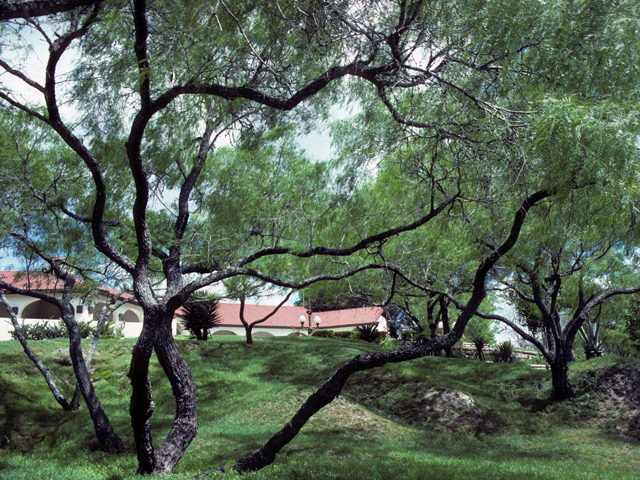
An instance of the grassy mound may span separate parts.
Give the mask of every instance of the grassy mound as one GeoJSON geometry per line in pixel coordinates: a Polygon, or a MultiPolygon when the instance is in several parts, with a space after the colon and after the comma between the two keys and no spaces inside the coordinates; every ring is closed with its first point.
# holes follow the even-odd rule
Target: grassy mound
{"type": "MultiPolygon", "coordinates": [[[[249,479],[523,479],[630,479],[640,477],[640,445],[630,429],[615,428],[616,419],[626,418],[612,407],[601,411],[598,403],[604,396],[598,378],[615,364],[606,359],[572,365],[573,381],[582,394],[575,400],[542,409],[550,392],[550,373],[520,364],[491,364],[472,360],[431,357],[356,374],[350,379],[340,398],[317,414],[281,453],[274,465],[242,477],[249,479]]],[[[302,402],[331,375],[340,364],[356,355],[373,351],[380,347],[356,340],[295,337],[256,338],[253,346],[247,346],[242,338],[225,336],[199,342],[181,338],[177,342],[198,386],[199,433],[170,479],[186,479],[254,452],[290,419],[302,402]]],[[[14,341],[0,343],[0,478],[8,480],[28,478],[121,480],[135,477],[136,462],[128,414],[130,388],[127,375],[133,340],[101,340],[92,376],[96,390],[116,430],[128,447],[127,454],[117,457],[98,451],[90,419],[85,408],[67,414],[55,403],[43,379],[14,341]]],[[[156,409],[151,421],[157,448],[168,431],[174,416],[174,399],[160,367],[154,359],[150,368],[156,409]]],[[[64,340],[34,342],[33,346],[69,397],[75,384],[71,368],[57,363],[64,340]]],[[[634,361],[625,367],[639,369],[634,361]]]]}

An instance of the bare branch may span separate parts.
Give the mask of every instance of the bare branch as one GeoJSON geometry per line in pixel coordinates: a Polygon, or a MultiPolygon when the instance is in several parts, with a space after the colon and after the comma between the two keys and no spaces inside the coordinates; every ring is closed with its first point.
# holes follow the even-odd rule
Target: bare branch
{"type": "Polygon", "coordinates": [[[64,397],[58,388],[51,374],[35,352],[31,348],[28,342],[22,333],[20,325],[16,316],[11,306],[6,297],[2,288],[7,288],[0,280],[0,301],[5,307],[9,314],[14,329],[15,335],[22,346],[26,354],[42,374],[57,403],[61,405],[64,410],[68,411],[72,410],[72,405],[77,404],[80,396],[80,390],[76,388],[73,400],[70,402],[64,397]]]}
{"type": "Polygon", "coordinates": [[[31,1],[11,4],[3,1],[0,5],[0,20],[4,20],[22,18],[36,17],[54,14],[69,11],[79,7],[88,6],[100,3],[101,0],[50,0],[46,1],[31,1]]]}
{"type": "Polygon", "coordinates": [[[99,314],[92,342],[88,349],[85,361],[87,368],[90,366],[94,352],[97,347],[103,329],[110,315],[123,305],[131,302],[132,298],[121,298],[117,301],[114,295],[110,295],[107,301],[105,301],[99,314]]]}
{"type": "Polygon", "coordinates": [[[487,319],[499,321],[507,325],[517,333],[524,339],[535,345],[545,358],[549,361],[553,361],[553,355],[545,348],[543,343],[525,331],[518,325],[505,317],[497,314],[488,314],[477,311],[476,316],[487,319]]]}
{"type": "Polygon", "coordinates": [[[4,100],[14,107],[43,122],[48,122],[48,119],[44,116],[12,98],[8,95],[0,91],[0,98],[4,100]]]}
{"type": "Polygon", "coordinates": [[[292,440],[311,417],[322,408],[334,400],[340,393],[347,379],[354,373],[392,363],[402,362],[423,357],[434,351],[450,348],[460,339],[468,322],[476,312],[486,294],[485,283],[489,271],[516,243],[528,211],[536,204],[555,193],[555,190],[543,190],[532,195],[523,201],[515,216],[510,233],[506,240],[479,265],[474,282],[474,287],[470,300],[459,315],[454,328],[451,332],[443,336],[430,339],[424,344],[405,349],[358,356],[342,365],[315,393],[311,395],[289,422],[278,432],[257,452],[236,462],[235,469],[240,472],[260,469],[272,463],[281,449],[292,440]]]}
{"type": "Polygon", "coordinates": [[[43,86],[32,80],[25,75],[21,72],[12,68],[12,67],[2,60],[0,58],[0,67],[4,68],[7,72],[22,80],[24,82],[44,94],[45,91],[43,86]]]}
{"type": "Polygon", "coordinates": [[[250,323],[245,319],[244,314],[245,300],[244,296],[240,296],[240,309],[239,316],[242,323],[247,331],[248,341],[250,342],[249,338],[251,327],[252,329],[255,325],[263,323],[277,313],[278,310],[288,301],[291,296],[296,290],[291,290],[283,300],[267,315],[261,318],[250,323]]]}
{"type": "Polygon", "coordinates": [[[151,104],[150,85],[150,77],[149,72],[150,66],[147,51],[148,26],[146,16],[146,0],[134,0],[134,7],[135,42],[134,47],[138,63],[138,67],[140,78],[140,94],[142,109],[145,110],[151,104]]]}

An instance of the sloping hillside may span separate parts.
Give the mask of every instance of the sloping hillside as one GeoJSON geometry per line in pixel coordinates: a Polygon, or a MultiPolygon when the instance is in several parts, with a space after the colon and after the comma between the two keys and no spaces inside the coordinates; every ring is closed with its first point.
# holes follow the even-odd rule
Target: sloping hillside
{"type": "MultiPolygon", "coordinates": [[[[550,374],[521,364],[491,364],[474,360],[431,357],[404,364],[387,366],[352,376],[339,399],[323,409],[281,453],[274,465],[244,478],[384,479],[388,478],[543,479],[630,479],[640,477],[640,443],[638,439],[638,362],[627,360],[620,364],[605,358],[572,365],[573,381],[582,393],[578,399],[560,405],[549,405],[550,374]]],[[[186,339],[177,340],[198,385],[200,431],[171,479],[188,478],[253,452],[281,427],[304,401],[341,363],[358,354],[373,351],[380,347],[355,340],[293,337],[258,339],[251,348],[241,338],[224,336],[200,343],[186,339]]],[[[118,458],[98,451],[87,409],[67,414],[55,403],[38,371],[30,364],[17,342],[0,343],[0,443],[2,451],[0,478],[110,479],[134,478],[136,465],[128,415],[129,382],[126,375],[133,340],[106,340],[99,345],[93,375],[95,387],[116,430],[128,446],[127,454],[118,458]]],[[[154,362],[151,374],[157,408],[152,419],[155,438],[163,438],[173,419],[173,399],[160,367],[154,362]]],[[[71,368],[55,362],[63,356],[64,341],[40,341],[33,345],[69,396],[74,382],[71,368]]]]}

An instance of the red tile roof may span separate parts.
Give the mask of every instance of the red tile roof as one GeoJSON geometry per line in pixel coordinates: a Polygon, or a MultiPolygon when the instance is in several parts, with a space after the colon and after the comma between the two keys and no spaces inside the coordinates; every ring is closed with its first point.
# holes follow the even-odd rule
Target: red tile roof
{"type": "MultiPolygon", "coordinates": [[[[317,315],[321,320],[320,327],[324,329],[353,326],[375,322],[383,313],[383,307],[364,307],[360,308],[312,313],[312,324],[315,328],[314,320],[317,315]]],[[[308,328],[308,315],[305,307],[283,306],[271,317],[258,326],[265,328],[300,328],[299,316],[304,316],[305,320],[304,328],[308,328]]],[[[241,321],[239,316],[240,304],[220,303],[218,310],[221,320],[220,327],[229,326],[241,326],[241,321]]],[[[257,305],[245,305],[244,317],[246,321],[250,323],[266,316],[274,310],[275,306],[257,305]]]]}
{"type": "MultiPolygon", "coordinates": [[[[380,307],[364,307],[360,308],[312,313],[312,324],[315,328],[314,320],[317,315],[321,319],[320,328],[327,329],[342,327],[350,327],[375,322],[385,311],[380,307]]],[[[19,288],[25,289],[57,291],[62,290],[65,283],[53,275],[49,275],[39,272],[9,271],[0,271],[0,279],[19,288]]],[[[308,328],[308,315],[305,307],[283,306],[273,315],[259,326],[265,328],[300,328],[299,316],[305,316],[304,328],[308,328]]],[[[222,319],[220,327],[242,326],[239,315],[240,303],[219,303],[218,312],[222,319]]],[[[247,304],[244,313],[246,321],[250,323],[266,316],[274,310],[275,306],[247,304]]],[[[134,296],[104,286],[101,291],[126,298],[131,298],[134,296]]],[[[78,284],[83,283],[83,279],[76,279],[78,284]]],[[[182,308],[177,311],[179,317],[182,312],[182,308]]]]}
{"type": "MultiPolygon", "coordinates": [[[[59,279],[55,275],[34,271],[0,271],[0,280],[15,287],[27,290],[48,291],[62,291],[64,287],[64,281],[59,279]]],[[[100,287],[100,291],[122,298],[132,299],[133,295],[106,287],[100,287]]],[[[76,277],[76,286],[85,283],[83,279],[76,277]]]]}
{"type": "MultiPolygon", "coordinates": [[[[0,271],[0,280],[1,280],[18,288],[36,290],[49,290],[54,291],[64,289],[64,282],[53,275],[47,274],[40,272],[10,271],[0,271]]],[[[82,279],[77,279],[77,282],[82,282],[82,279]]]]}

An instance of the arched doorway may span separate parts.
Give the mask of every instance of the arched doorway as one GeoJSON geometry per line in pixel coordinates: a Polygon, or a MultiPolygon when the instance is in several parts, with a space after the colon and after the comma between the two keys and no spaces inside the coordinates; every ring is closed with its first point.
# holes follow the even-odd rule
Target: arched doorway
{"type": "Polygon", "coordinates": [[[26,319],[61,319],[61,313],[58,307],[42,300],[36,300],[35,302],[31,303],[22,309],[22,313],[21,318],[26,319]]]}
{"type": "MultiPolygon", "coordinates": [[[[100,302],[94,306],[93,319],[93,320],[97,322],[101,313],[103,306],[105,305],[104,302],[100,302]]],[[[109,322],[113,321],[113,313],[111,313],[108,318],[107,321],[109,322]]]]}
{"type": "Polygon", "coordinates": [[[142,330],[143,324],[137,314],[133,310],[129,309],[123,313],[118,315],[118,327],[123,329],[121,330],[127,338],[135,337],[139,336],[142,330]]]}
{"type": "Polygon", "coordinates": [[[141,321],[137,314],[132,310],[128,310],[123,314],[121,316],[121,320],[127,323],[138,323],[141,321]]]}
{"type": "Polygon", "coordinates": [[[210,335],[235,335],[237,334],[233,332],[228,330],[219,330],[214,332],[210,335]]]}

